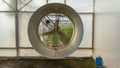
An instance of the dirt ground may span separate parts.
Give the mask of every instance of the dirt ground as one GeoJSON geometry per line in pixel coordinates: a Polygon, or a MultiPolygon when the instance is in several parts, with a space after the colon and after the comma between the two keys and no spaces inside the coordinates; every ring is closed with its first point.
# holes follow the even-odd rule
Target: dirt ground
{"type": "Polygon", "coordinates": [[[41,58],[37,59],[31,59],[27,58],[25,59],[21,58],[17,59],[13,58],[15,59],[11,58],[13,59],[9,58],[0,58],[0,68],[95,68],[95,63],[93,59],[91,58],[74,58],[60,59],[42,59],[44,58],[40,59],[41,58]]]}

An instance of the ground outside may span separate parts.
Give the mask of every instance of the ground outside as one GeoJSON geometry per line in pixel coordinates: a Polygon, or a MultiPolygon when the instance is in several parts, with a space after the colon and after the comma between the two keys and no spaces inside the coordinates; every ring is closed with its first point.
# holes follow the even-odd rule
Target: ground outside
{"type": "Polygon", "coordinates": [[[0,58],[0,68],[95,68],[95,63],[93,59],[91,58],[72,58],[58,59],[53,59],[39,58],[31,58],[33,59],[29,58],[0,58]]]}

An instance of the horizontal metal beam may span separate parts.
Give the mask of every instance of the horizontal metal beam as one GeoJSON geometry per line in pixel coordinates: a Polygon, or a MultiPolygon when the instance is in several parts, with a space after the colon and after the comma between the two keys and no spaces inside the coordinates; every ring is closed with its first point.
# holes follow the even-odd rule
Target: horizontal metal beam
{"type": "MultiPolygon", "coordinates": [[[[95,12],[76,12],[79,14],[93,14],[95,12]]],[[[34,13],[36,11],[19,11],[17,12],[24,13],[34,13]]],[[[0,11],[0,13],[4,12],[8,12],[6,13],[11,12],[12,12],[12,13],[17,11],[0,11]]]]}
{"type": "Polygon", "coordinates": [[[19,49],[35,49],[32,47],[19,47],[19,49]]]}
{"type": "MultiPolygon", "coordinates": [[[[32,59],[30,60],[35,59],[48,59],[42,56],[18,56],[20,57],[15,56],[11,56],[5,57],[7,56],[3,56],[1,57],[0,58],[1,60],[5,59],[3,60],[8,60],[9,59],[14,60],[19,59],[17,60],[22,59],[32,59]]],[[[88,56],[84,57],[66,57],[61,59],[84,59],[89,58],[87,59],[92,59],[92,56],[88,56]]]]}
{"type": "MultiPolygon", "coordinates": [[[[0,49],[16,49],[16,47],[0,47],[0,49]]],[[[32,47],[17,47],[20,49],[35,49],[32,47]]],[[[92,47],[80,47],[77,49],[92,49],[92,47]]]]}
{"type": "Polygon", "coordinates": [[[92,47],[80,47],[77,49],[92,49],[92,47]]]}
{"type": "Polygon", "coordinates": [[[79,14],[93,14],[95,12],[76,12],[79,14]]]}
{"type": "Polygon", "coordinates": [[[16,47],[0,47],[0,49],[16,49],[16,47]]]}
{"type": "MultiPolygon", "coordinates": [[[[32,13],[36,11],[20,11],[18,10],[17,12],[31,12],[32,13]]],[[[15,10],[13,11],[0,11],[1,12],[16,12],[15,10]]]]}

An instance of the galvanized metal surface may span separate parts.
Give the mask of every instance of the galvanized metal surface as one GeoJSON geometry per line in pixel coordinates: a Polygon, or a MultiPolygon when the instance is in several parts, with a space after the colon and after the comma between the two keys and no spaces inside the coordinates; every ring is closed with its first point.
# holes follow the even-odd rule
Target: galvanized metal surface
{"type": "Polygon", "coordinates": [[[74,52],[78,47],[80,44],[82,40],[83,34],[83,24],[79,16],[75,10],[74,10],[70,7],[64,4],[56,3],[50,3],[52,4],[48,4],[44,6],[43,6],[36,11],[32,16],[29,22],[28,31],[29,38],[31,42],[31,43],[33,46],[38,52],[46,57],[54,59],[57,59],[65,57],[70,54],[74,52]],[[37,32],[39,22],[42,18],[43,17],[48,14],[51,13],[53,13],[54,12],[62,13],[69,17],[72,21],[74,25],[74,34],[73,38],[69,44],[68,45],[68,46],[62,49],[56,50],[46,48],[42,42],[39,38],[37,32]]]}

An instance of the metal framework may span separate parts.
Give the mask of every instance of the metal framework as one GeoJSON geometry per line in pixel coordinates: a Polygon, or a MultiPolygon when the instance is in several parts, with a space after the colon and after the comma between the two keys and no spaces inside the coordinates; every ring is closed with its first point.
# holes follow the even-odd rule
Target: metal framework
{"type": "MultiPolygon", "coordinates": [[[[15,0],[16,4],[16,8],[14,8],[8,3],[4,0],[1,0],[11,8],[15,11],[0,11],[0,13],[15,13],[15,28],[16,34],[15,32],[16,43],[16,47],[0,47],[0,49],[16,49],[17,51],[17,56],[15,57],[22,57],[18,55],[21,55],[18,53],[20,53],[19,49],[35,49],[32,47],[20,47],[19,44],[19,22],[18,13],[32,13],[35,11],[20,11],[31,2],[33,1],[31,0],[29,1],[19,9],[18,8],[18,0],[15,0]]],[[[84,47],[83,48],[81,47],[77,49],[92,49],[92,53],[94,53],[94,28],[95,22],[94,24],[95,12],[94,14],[95,10],[95,0],[93,0],[93,12],[78,12],[78,14],[92,14],[93,15],[92,26],[92,47],[84,47]]],[[[48,1],[50,0],[46,0],[46,4],[48,4],[48,1]]],[[[66,0],[64,0],[64,4],[66,4],[66,0]]],[[[26,56],[21,56],[24,57],[26,56]]]]}

